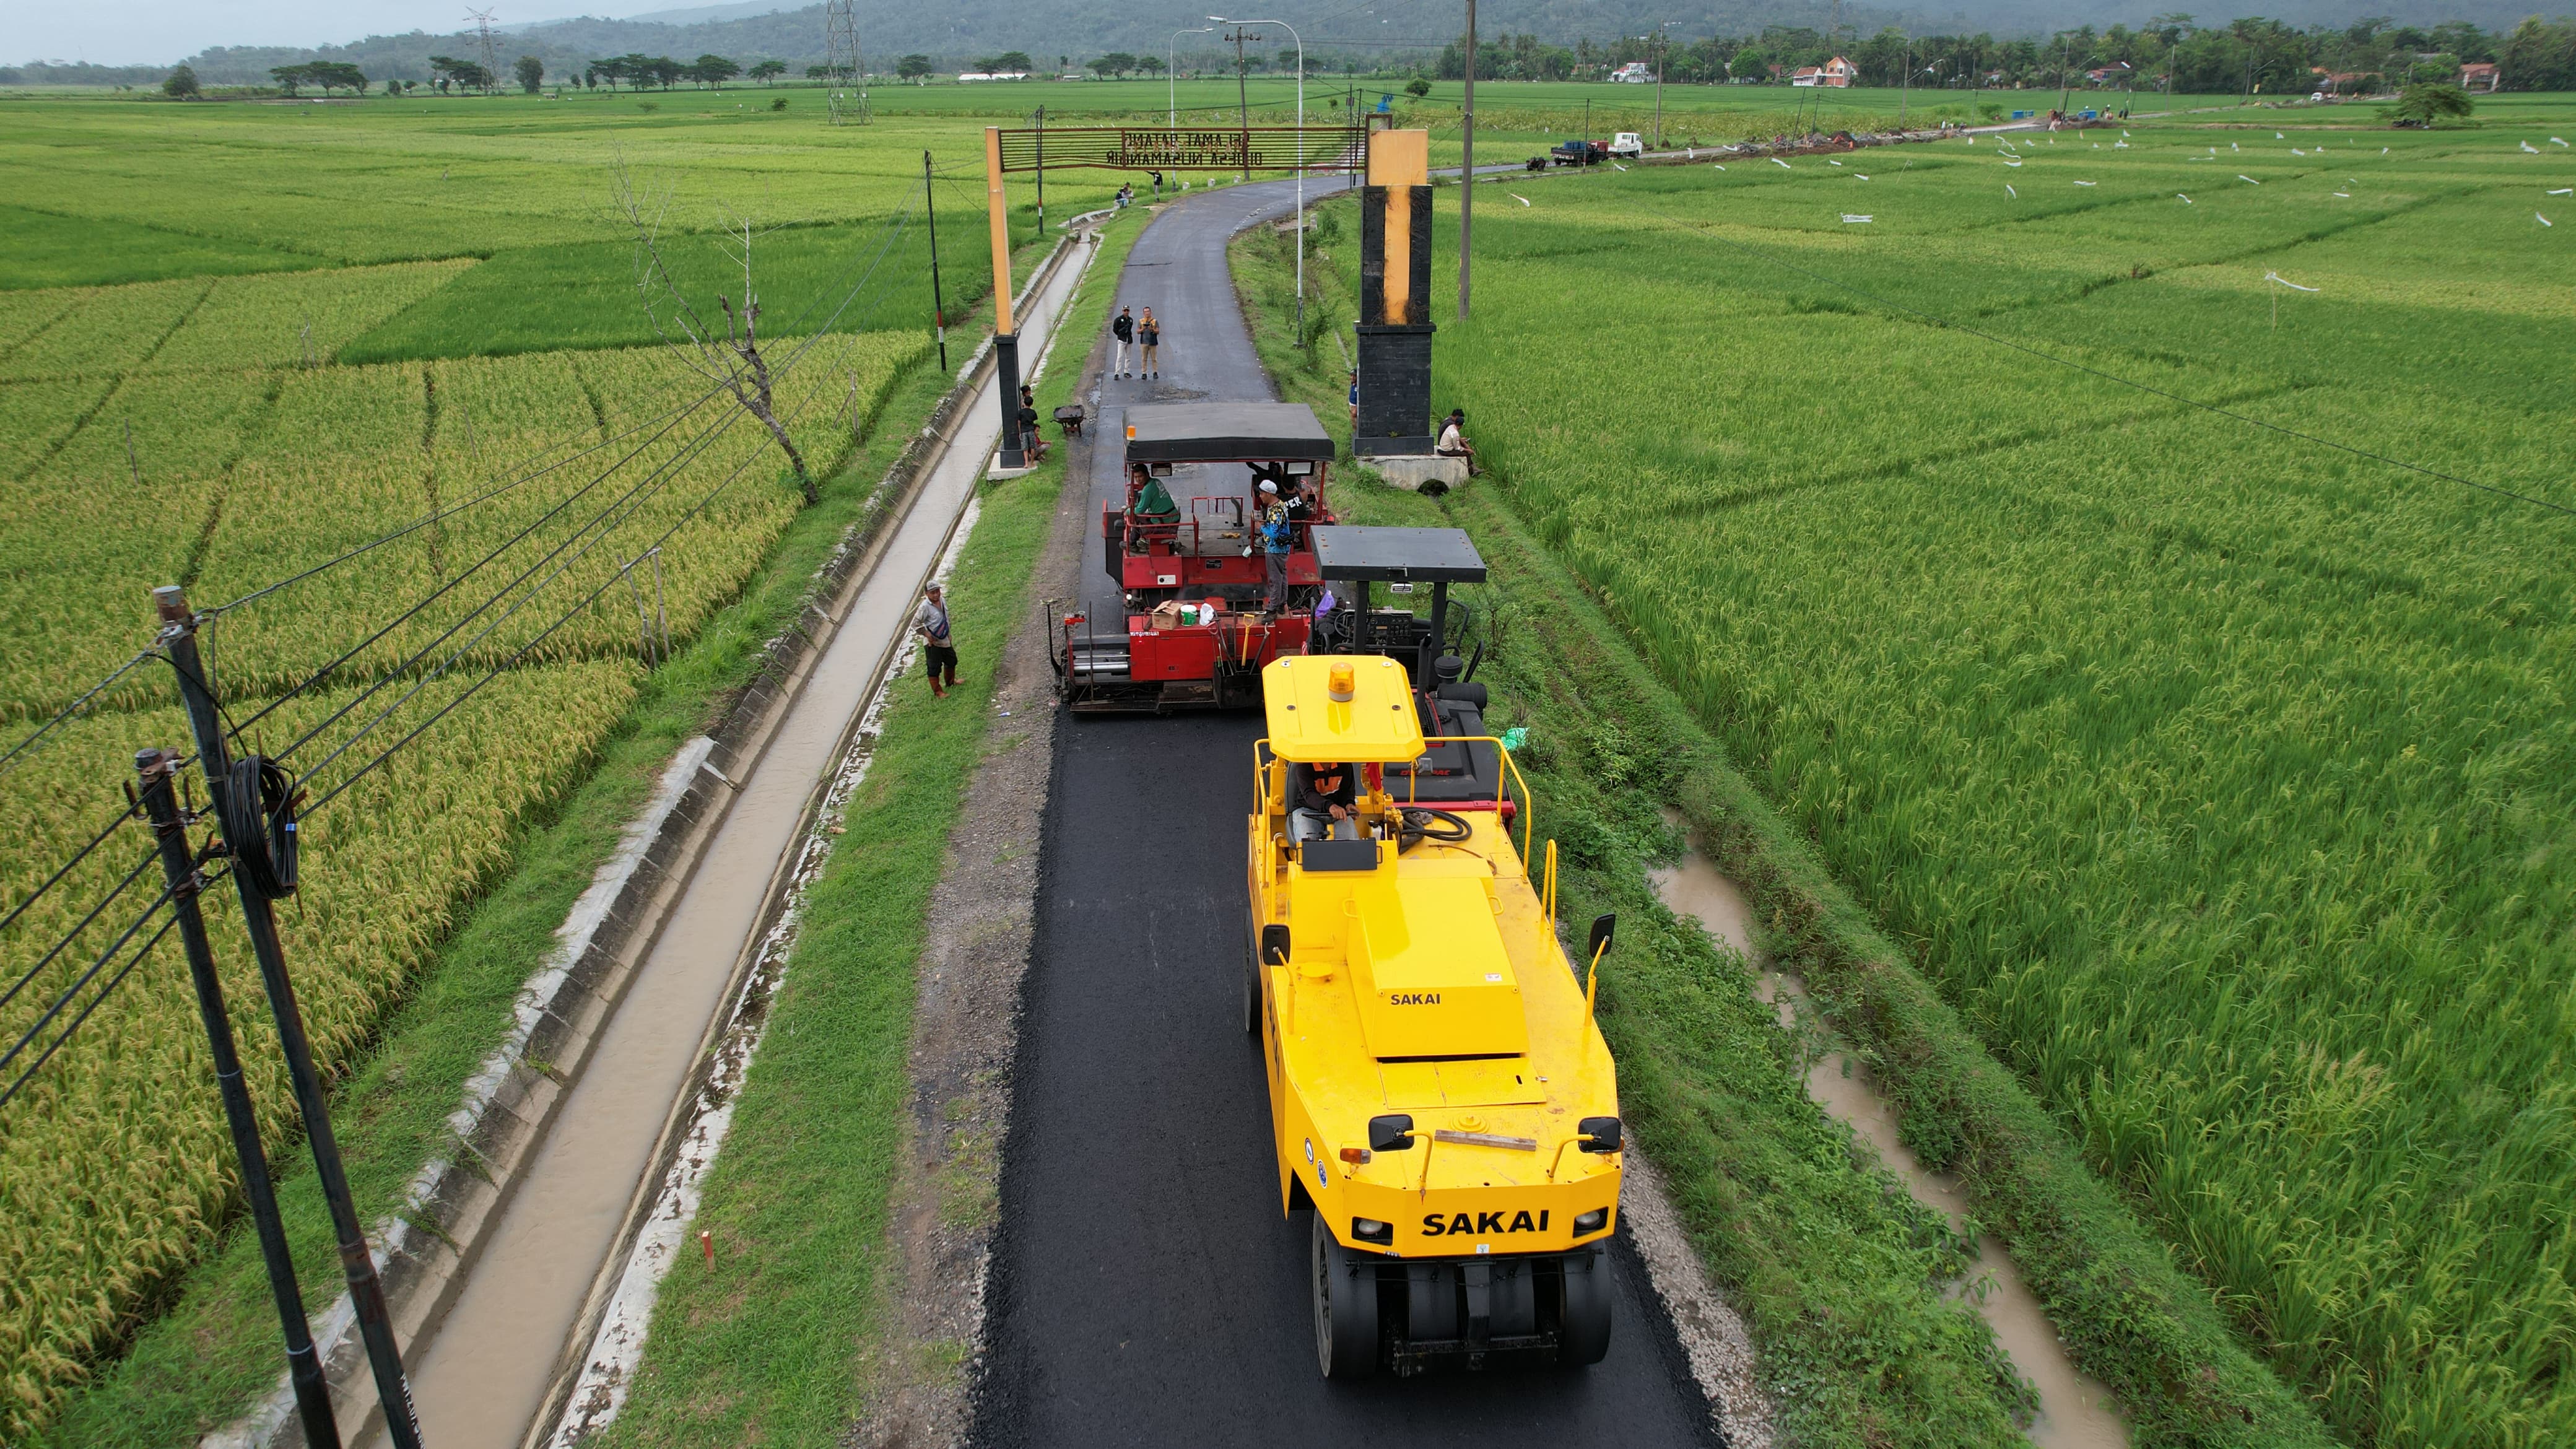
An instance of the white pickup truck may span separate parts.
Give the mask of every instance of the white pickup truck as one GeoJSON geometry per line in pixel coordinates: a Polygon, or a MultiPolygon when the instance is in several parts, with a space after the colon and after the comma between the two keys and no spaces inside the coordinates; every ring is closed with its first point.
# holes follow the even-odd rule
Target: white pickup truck
{"type": "Polygon", "coordinates": [[[1621,132],[1615,134],[1607,150],[1612,157],[1642,158],[1644,148],[1639,133],[1621,132]]]}

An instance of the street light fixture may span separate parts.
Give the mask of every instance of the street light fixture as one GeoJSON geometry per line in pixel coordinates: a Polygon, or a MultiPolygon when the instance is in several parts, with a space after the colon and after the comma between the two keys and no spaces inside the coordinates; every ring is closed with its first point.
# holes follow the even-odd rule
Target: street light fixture
{"type": "Polygon", "coordinates": [[[1204,26],[1175,30],[1167,44],[1167,107],[1169,111],[1167,123],[1172,129],[1177,129],[1176,86],[1176,45],[1178,35],[1184,33],[1210,33],[1215,27],[1204,26]]]}
{"type": "Polygon", "coordinates": [[[1303,205],[1303,179],[1305,172],[1305,159],[1303,155],[1303,55],[1302,38],[1292,25],[1276,19],[1231,19],[1210,14],[1207,18],[1218,25],[1272,25],[1289,31],[1297,46],[1296,111],[1298,133],[1294,148],[1296,168],[1296,245],[1297,341],[1301,348],[1306,344],[1303,324],[1305,308],[1304,283],[1304,237],[1306,226],[1303,205]]]}

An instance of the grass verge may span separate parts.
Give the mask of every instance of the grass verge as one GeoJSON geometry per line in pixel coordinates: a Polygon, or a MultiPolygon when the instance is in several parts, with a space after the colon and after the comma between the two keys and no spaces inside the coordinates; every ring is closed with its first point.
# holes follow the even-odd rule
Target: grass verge
{"type": "MultiPolygon", "coordinates": [[[[945,700],[905,687],[889,707],[867,776],[844,810],[834,854],[809,896],[798,938],[693,1228],[713,1234],[715,1266],[685,1258],[663,1283],[629,1402],[599,1440],[604,1447],[835,1443],[863,1408],[892,1307],[886,1275],[889,1191],[902,1141],[915,976],[929,903],[944,866],[947,840],[987,741],[995,663],[1011,630],[1027,616],[1029,580],[1052,526],[1068,453],[1059,447],[1043,467],[1015,481],[982,484],[981,512],[947,591],[965,657],[958,686],[945,700]]],[[[1041,414],[1071,399],[1142,218],[1115,226],[1062,322],[1065,345],[1036,387],[1041,414]]]]}
{"type": "MultiPolygon", "coordinates": [[[[1983,1225],[2002,1236],[2080,1364],[2115,1390],[2139,1446],[2306,1446],[2332,1443],[2313,1411],[2236,1342],[2204,1289],[2183,1274],[2026,1089],[1999,1066],[1743,775],[1591,597],[1510,510],[1508,483],[1494,478],[1435,502],[1362,484],[1336,500],[1353,521],[1465,526],[1493,569],[1485,593],[1496,651],[1479,676],[1497,686],[1493,725],[1529,724],[1534,738],[1520,757],[1540,801],[1540,828],[1559,842],[1570,922],[1603,908],[1622,913],[1620,954],[1602,982],[1603,1026],[1621,1060],[1623,1103],[1667,1177],[1698,1251],[1750,1319],[1787,1428],[1808,1446],[2019,1442],[2008,1417],[2029,1402],[1997,1357],[1989,1331],[1940,1292],[1966,1261],[1943,1223],[1929,1223],[1847,1132],[1808,1101],[1801,1075],[1815,1047],[1775,1028],[1743,962],[1722,956],[1654,899],[1643,872],[1682,848],[1658,807],[1677,806],[1756,908],[1765,953],[1808,979],[1824,1015],[1900,1108],[1903,1137],[1929,1165],[1962,1175],[1983,1225]]],[[[1266,233],[1237,242],[1236,272],[1265,362],[1286,395],[1346,428],[1340,355],[1321,338],[1312,355],[1293,348],[1286,248],[1266,233]]],[[[1352,276],[1309,265],[1310,315],[1350,316],[1352,276]]],[[[1347,213],[1329,227],[1336,236],[1357,232],[1347,213]]]]}
{"type": "MultiPolygon", "coordinates": [[[[464,1083],[507,1034],[517,993],[681,742],[703,731],[754,671],[770,638],[793,621],[812,576],[874,493],[882,474],[954,379],[927,358],[903,372],[869,437],[822,487],[822,501],[792,519],[760,573],[645,685],[580,784],[520,822],[507,867],[469,907],[412,996],[389,1015],[377,1050],[333,1092],[333,1119],[360,1214],[370,1222],[396,1209],[419,1166],[451,1145],[446,1119],[461,1100],[464,1083]]],[[[149,1303],[121,1358],[103,1364],[36,1446],[66,1449],[164,1449],[229,1423],[275,1383],[285,1365],[255,1237],[237,1217],[218,1248],[149,1303]]],[[[293,1148],[271,1152],[281,1205],[309,1312],[320,1313],[342,1290],[336,1249],[309,1157],[293,1148]]],[[[989,323],[989,315],[966,319],[960,331],[970,339],[989,323]]]]}

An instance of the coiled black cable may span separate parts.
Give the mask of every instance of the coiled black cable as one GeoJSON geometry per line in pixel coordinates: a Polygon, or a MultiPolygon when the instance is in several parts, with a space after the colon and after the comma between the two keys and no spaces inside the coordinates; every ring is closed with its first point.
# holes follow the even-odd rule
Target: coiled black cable
{"type": "Polygon", "coordinates": [[[297,805],[299,793],[283,769],[262,755],[250,754],[237,759],[230,768],[222,809],[224,836],[235,865],[260,895],[272,901],[293,894],[297,887],[297,805]]]}

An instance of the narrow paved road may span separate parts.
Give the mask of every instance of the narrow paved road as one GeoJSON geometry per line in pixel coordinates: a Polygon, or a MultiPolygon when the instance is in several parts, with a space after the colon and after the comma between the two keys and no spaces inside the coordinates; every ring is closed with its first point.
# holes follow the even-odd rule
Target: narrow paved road
{"type": "MultiPolygon", "coordinates": [[[[1245,906],[1240,865],[1256,714],[1070,720],[1060,731],[1042,849],[1036,928],[1015,1077],[992,1293],[992,1354],[973,1433],[978,1446],[1314,1444],[1689,1445],[1712,1442],[1708,1413],[1634,1252],[1619,1246],[1617,1325],[1608,1360],[1587,1372],[1455,1374],[1332,1386],[1317,1375],[1308,1305],[1306,1226],[1279,1214],[1259,1053],[1240,1029],[1238,990],[1245,906]]],[[[1284,181],[1194,194],[1156,219],[1132,251],[1118,299],[1163,323],[1163,379],[1101,382],[1089,518],[1120,495],[1121,409],[1133,402],[1272,398],[1243,325],[1225,260],[1225,240],[1252,219],[1285,215],[1292,202],[1284,181]]],[[[1083,554],[1081,594],[1111,598],[1094,530],[1083,554]]]]}

